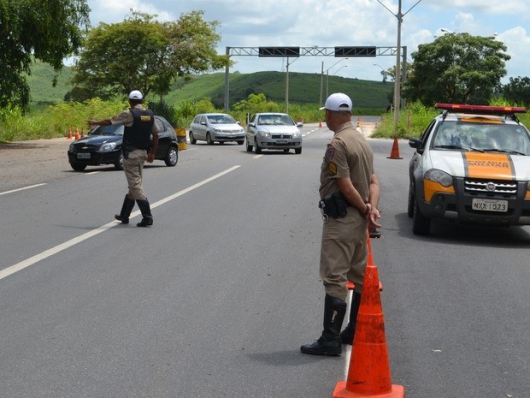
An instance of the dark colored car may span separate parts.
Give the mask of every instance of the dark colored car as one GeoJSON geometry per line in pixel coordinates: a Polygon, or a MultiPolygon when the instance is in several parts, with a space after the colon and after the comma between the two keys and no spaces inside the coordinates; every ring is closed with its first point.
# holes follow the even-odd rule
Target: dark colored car
{"type": "MultiPolygon", "coordinates": [[[[123,160],[122,145],[124,130],[124,125],[111,125],[109,126],[97,126],[86,136],[72,143],[67,152],[70,165],[76,171],[83,171],[88,166],[94,166],[112,164],[119,170],[123,170],[123,160]]],[[[155,121],[158,127],[159,144],[155,155],[155,159],[164,161],[168,167],[172,167],[176,165],[178,161],[178,144],[176,135],[173,128],[166,119],[160,116],[155,116],[155,121]]]]}

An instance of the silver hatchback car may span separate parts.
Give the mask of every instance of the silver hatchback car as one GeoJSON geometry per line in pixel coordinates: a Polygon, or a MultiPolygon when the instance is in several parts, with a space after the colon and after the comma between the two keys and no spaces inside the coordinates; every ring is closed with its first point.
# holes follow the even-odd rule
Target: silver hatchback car
{"type": "Polygon", "coordinates": [[[246,136],[246,151],[251,153],[254,147],[255,151],[258,155],[263,149],[272,150],[282,150],[287,153],[290,149],[294,149],[296,154],[302,154],[302,136],[299,128],[303,123],[295,123],[293,119],[287,114],[283,113],[257,113],[251,119],[247,127],[246,136]]]}
{"type": "Polygon", "coordinates": [[[195,117],[190,126],[189,131],[190,144],[195,144],[199,140],[206,141],[209,145],[213,145],[215,141],[221,144],[225,142],[235,141],[240,145],[244,144],[245,133],[244,129],[230,115],[221,113],[210,113],[206,114],[200,114],[195,117]]]}

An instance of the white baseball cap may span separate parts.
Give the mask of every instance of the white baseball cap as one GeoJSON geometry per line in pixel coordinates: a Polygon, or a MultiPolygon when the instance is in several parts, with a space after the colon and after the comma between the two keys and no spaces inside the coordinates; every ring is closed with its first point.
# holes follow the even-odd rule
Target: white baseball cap
{"type": "Polygon", "coordinates": [[[129,95],[129,99],[138,100],[142,100],[143,98],[143,96],[141,92],[137,90],[132,90],[129,95]]]}
{"type": "Polygon", "coordinates": [[[332,111],[352,111],[352,102],[350,98],[346,94],[342,93],[334,93],[329,96],[325,102],[325,106],[320,108],[320,110],[324,110],[324,109],[332,111]]]}

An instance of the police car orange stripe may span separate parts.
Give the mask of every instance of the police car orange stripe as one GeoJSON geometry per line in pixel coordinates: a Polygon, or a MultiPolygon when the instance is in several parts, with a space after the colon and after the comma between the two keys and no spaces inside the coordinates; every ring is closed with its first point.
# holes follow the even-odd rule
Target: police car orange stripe
{"type": "Polygon", "coordinates": [[[515,180],[515,172],[513,163],[509,154],[498,154],[474,152],[464,152],[463,155],[464,159],[465,175],[471,178],[489,179],[510,180],[515,180]]]}

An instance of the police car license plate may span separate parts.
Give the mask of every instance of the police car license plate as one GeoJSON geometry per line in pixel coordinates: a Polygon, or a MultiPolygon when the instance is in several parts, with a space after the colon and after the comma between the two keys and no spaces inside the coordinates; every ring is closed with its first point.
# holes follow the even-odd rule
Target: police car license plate
{"type": "Polygon", "coordinates": [[[508,202],[504,200],[482,199],[472,199],[472,209],[477,211],[500,212],[508,212],[508,202]]]}
{"type": "Polygon", "coordinates": [[[91,158],[91,154],[89,153],[77,153],[77,158],[80,159],[89,159],[91,158]]]}

